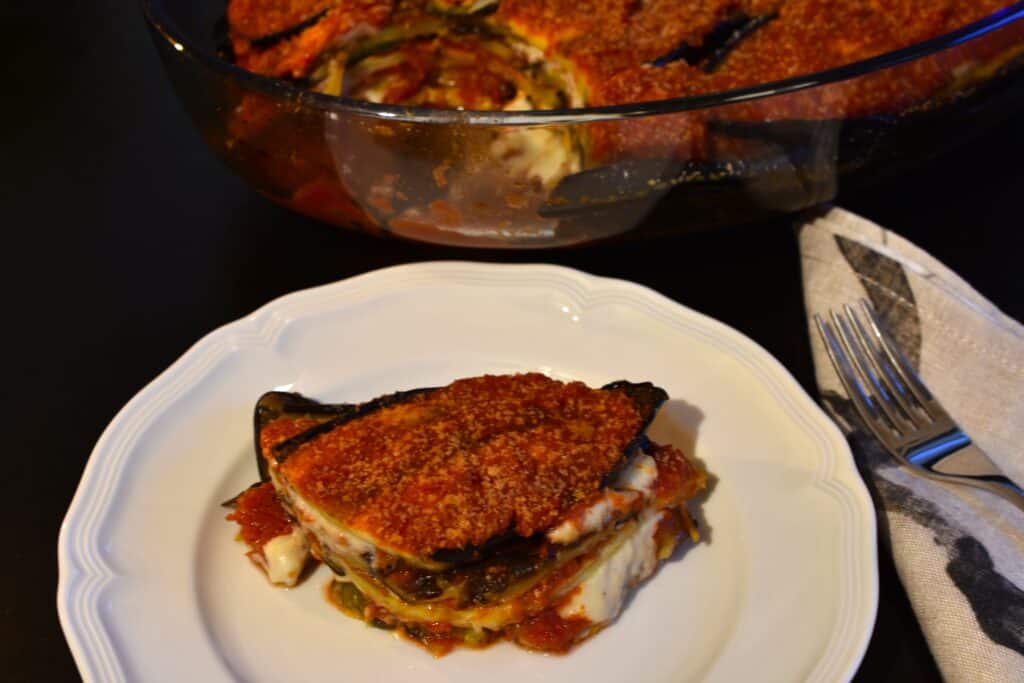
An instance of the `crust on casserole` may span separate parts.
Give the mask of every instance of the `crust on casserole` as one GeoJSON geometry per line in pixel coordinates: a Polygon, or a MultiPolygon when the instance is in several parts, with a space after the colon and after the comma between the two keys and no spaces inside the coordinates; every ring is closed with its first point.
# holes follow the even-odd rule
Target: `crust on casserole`
{"type": "Polygon", "coordinates": [[[568,509],[600,488],[603,478],[620,461],[643,421],[630,399],[620,392],[593,390],[578,382],[563,384],[539,374],[512,376],[489,376],[463,380],[344,424],[298,447],[276,470],[283,485],[297,492],[326,515],[378,544],[415,556],[427,556],[440,549],[456,549],[479,544],[510,530],[524,537],[546,529],[568,509]]]}
{"type": "Polygon", "coordinates": [[[398,392],[363,404],[321,404],[296,394],[269,392],[258,401],[255,417],[259,457],[270,479],[240,494],[228,519],[238,522],[251,558],[275,584],[293,585],[311,554],[334,571],[328,596],[340,609],[377,627],[395,630],[439,655],[458,645],[481,647],[502,637],[547,652],[564,652],[615,619],[632,587],[652,574],[683,538],[700,538],[685,503],[705,487],[706,477],[678,448],[651,443],[643,433],[668,394],[649,383],[614,382],[598,390],[534,373],[461,379],[445,387],[398,392]]]}
{"type": "MultiPolygon", "coordinates": [[[[305,79],[335,54],[362,53],[361,40],[374,44],[376,31],[400,30],[430,21],[441,31],[463,36],[481,28],[517,36],[553,62],[575,63],[583,55],[627,54],[628,59],[591,59],[582,65],[592,83],[629,79],[636,70],[682,48],[699,49],[728,21],[744,17],[769,19],[755,31],[734,45],[710,73],[684,57],[673,60],[688,78],[646,79],[629,90],[620,88],[583,102],[588,105],[628,103],[712,92],[800,75],[851,63],[925,40],[973,22],[1007,5],[1007,0],[672,0],[503,0],[492,2],[439,2],[435,0],[230,0],[227,15],[236,62],[245,69],[269,76],[305,79]]],[[[910,85],[927,93],[936,76],[910,85]]],[[[433,100],[434,106],[447,106],[444,98],[433,100]]],[[[900,83],[886,92],[899,95],[900,83]]],[[[502,103],[493,101],[492,107],[500,110],[502,103]]]]}

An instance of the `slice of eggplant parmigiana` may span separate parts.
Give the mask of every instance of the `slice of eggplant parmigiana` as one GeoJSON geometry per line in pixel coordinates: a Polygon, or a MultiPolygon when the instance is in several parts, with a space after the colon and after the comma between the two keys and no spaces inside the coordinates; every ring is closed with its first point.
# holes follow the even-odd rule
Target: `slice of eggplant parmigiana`
{"type": "Polygon", "coordinates": [[[683,538],[698,540],[697,528],[685,504],[705,487],[705,474],[673,446],[652,444],[644,433],[668,395],[650,383],[615,382],[598,389],[533,374],[464,378],[447,386],[401,392],[356,405],[324,405],[294,394],[270,392],[258,401],[255,419],[257,460],[266,480],[237,496],[229,518],[239,522],[252,559],[275,582],[292,586],[304,567],[306,551],[333,570],[330,598],[345,612],[379,627],[393,629],[440,655],[459,645],[479,647],[504,637],[530,649],[562,653],[615,619],[629,590],[655,570],[683,538]]]}

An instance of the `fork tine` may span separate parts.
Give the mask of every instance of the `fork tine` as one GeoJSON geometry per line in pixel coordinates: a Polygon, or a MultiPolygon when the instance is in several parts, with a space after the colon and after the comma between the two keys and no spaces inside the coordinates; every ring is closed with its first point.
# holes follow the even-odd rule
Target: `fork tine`
{"type": "Polygon", "coordinates": [[[852,360],[851,364],[861,377],[867,381],[873,389],[877,398],[875,403],[893,428],[902,435],[912,432],[915,428],[913,424],[900,415],[888,391],[875,373],[866,359],[857,339],[849,324],[835,311],[831,311],[831,316],[836,327],[839,332],[839,337],[852,360]]]}
{"type": "Polygon", "coordinates": [[[836,373],[865,425],[889,452],[905,465],[913,467],[925,477],[982,488],[1002,497],[1024,511],[1024,491],[1002,473],[950,418],[920,380],[895,343],[884,331],[869,304],[861,299],[861,305],[878,343],[872,343],[852,306],[844,306],[846,318],[830,310],[832,324],[816,313],[814,317],[817,328],[836,373]],[[913,405],[920,420],[915,420],[914,414],[900,415],[902,403],[896,403],[901,393],[906,402],[913,405]],[[904,386],[920,404],[914,403],[910,395],[893,390],[904,386]],[[935,418],[931,423],[924,423],[922,412],[935,418]]]}
{"type": "Polygon", "coordinates": [[[865,353],[867,360],[875,374],[884,386],[889,395],[897,405],[901,416],[905,418],[915,427],[920,427],[922,420],[914,410],[911,403],[916,404],[916,399],[908,390],[899,378],[895,369],[866,330],[854,308],[848,304],[844,304],[843,308],[847,318],[861,348],[865,353]]]}
{"type": "Polygon", "coordinates": [[[814,319],[830,360],[844,388],[864,422],[876,436],[887,448],[894,449],[896,445],[894,434],[882,427],[883,419],[879,413],[874,400],[866,390],[855,372],[842,346],[836,337],[830,325],[820,315],[815,314],[814,319]]]}
{"type": "Polygon", "coordinates": [[[873,334],[888,359],[903,381],[928,415],[936,422],[952,422],[952,419],[935,399],[920,379],[898,346],[883,328],[872,307],[867,301],[862,299],[860,302],[868,320],[873,334]]]}

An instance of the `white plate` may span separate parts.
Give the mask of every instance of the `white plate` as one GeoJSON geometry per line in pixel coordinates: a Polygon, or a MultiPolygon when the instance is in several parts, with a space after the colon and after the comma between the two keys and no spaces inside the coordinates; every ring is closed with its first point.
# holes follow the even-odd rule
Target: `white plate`
{"type": "Polygon", "coordinates": [[[877,605],[875,525],[872,506],[842,436],[779,363],[743,335],[635,284],[595,277],[559,267],[432,263],[386,269],[282,298],[208,335],[128,403],[98,440],[60,533],[58,602],[61,624],[85,680],[252,681],[681,681],[685,680],[834,681],[850,677],[866,648],[877,605]],[[718,481],[698,512],[707,539],[668,563],[638,589],[617,622],[567,656],[542,656],[503,643],[484,651],[459,651],[439,660],[392,635],[343,616],[324,601],[325,571],[321,570],[295,590],[273,589],[247,560],[219,504],[257,478],[252,450],[251,410],[257,395],[270,388],[292,389],[322,400],[354,402],[399,389],[441,384],[461,376],[533,370],[598,385],[617,379],[654,380],[672,396],[652,427],[652,435],[693,452],[718,481]]]}

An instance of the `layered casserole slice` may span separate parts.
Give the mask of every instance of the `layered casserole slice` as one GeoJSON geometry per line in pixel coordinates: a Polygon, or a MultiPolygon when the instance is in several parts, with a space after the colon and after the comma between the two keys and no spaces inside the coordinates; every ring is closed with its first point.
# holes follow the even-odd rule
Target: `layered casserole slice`
{"type": "MultiPolygon", "coordinates": [[[[344,611],[377,627],[394,629],[439,655],[458,645],[482,646],[504,637],[530,649],[562,653],[615,619],[630,588],[651,574],[683,538],[697,540],[698,532],[685,504],[705,486],[705,475],[675,447],[654,445],[643,434],[667,394],[650,383],[615,382],[597,390],[535,374],[465,378],[444,387],[403,392],[354,406],[324,406],[287,394],[267,394],[257,409],[260,457],[270,481],[243,493],[231,517],[242,524],[244,538],[251,507],[279,505],[273,537],[302,551],[304,545],[333,572],[330,597],[344,611]]],[[[272,568],[276,559],[254,546],[250,556],[265,568],[272,568]]]]}

